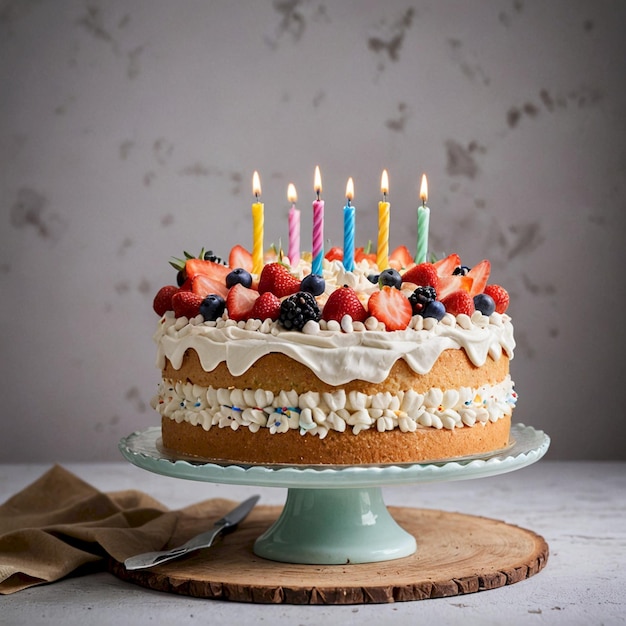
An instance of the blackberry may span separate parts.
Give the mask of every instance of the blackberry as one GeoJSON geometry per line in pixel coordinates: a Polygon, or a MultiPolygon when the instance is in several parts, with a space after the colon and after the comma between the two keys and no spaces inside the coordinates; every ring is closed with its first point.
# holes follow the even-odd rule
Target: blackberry
{"type": "Polygon", "coordinates": [[[428,304],[436,300],[436,290],[430,286],[420,286],[408,297],[411,304],[414,314],[421,314],[428,304]]]}
{"type": "Polygon", "coordinates": [[[209,250],[205,252],[203,256],[204,260],[211,261],[218,264],[226,265],[226,261],[217,255],[214,254],[212,250],[209,250]]]}
{"type": "Polygon", "coordinates": [[[467,266],[461,265],[455,268],[453,272],[453,275],[459,275],[463,276],[467,275],[470,270],[471,269],[467,266]]]}
{"type": "Polygon", "coordinates": [[[309,320],[319,321],[321,318],[321,313],[314,296],[310,293],[301,291],[285,299],[281,304],[278,322],[287,330],[301,330],[309,320]]]}

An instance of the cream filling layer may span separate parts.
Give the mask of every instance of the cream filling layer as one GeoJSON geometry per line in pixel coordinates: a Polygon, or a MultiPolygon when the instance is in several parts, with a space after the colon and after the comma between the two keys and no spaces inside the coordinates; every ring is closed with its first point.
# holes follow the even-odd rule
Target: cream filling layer
{"type": "Polygon", "coordinates": [[[489,355],[497,361],[504,352],[511,359],[515,345],[511,320],[507,315],[494,313],[489,318],[477,312],[471,318],[466,315],[453,316],[448,314],[439,322],[416,315],[406,330],[389,332],[378,328],[376,320],[372,330],[368,329],[368,323],[342,325],[340,331],[338,322],[324,324],[309,322],[304,332],[286,331],[277,322],[253,320],[238,323],[221,319],[216,322],[204,322],[201,316],[190,320],[184,317],[176,319],[171,312],[162,317],[154,337],[157,347],[157,368],[164,369],[166,357],[176,370],[181,367],[186,349],[195,350],[204,369],[211,372],[220,363],[225,362],[232,376],[239,376],[249,369],[259,358],[271,353],[281,353],[305,365],[323,381],[334,386],[340,386],[356,378],[377,384],[386,379],[394,363],[399,359],[405,360],[412,370],[419,374],[426,374],[446,349],[463,349],[476,366],[483,366],[489,355]]]}
{"type": "Polygon", "coordinates": [[[410,390],[393,395],[388,392],[369,395],[341,390],[326,393],[308,392],[300,395],[293,391],[282,391],[277,394],[264,390],[219,389],[163,379],[151,404],[163,417],[200,426],[207,431],[214,426],[236,430],[243,427],[255,432],[266,427],[273,435],[297,428],[302,435],[316,435],[323,439],[330,429],[343,432],[350,428],[354,434],[373,427],[382,432],[399,428],[403,433],[425,428],[450,429],[469,427],[495,421],[511,414],[517,399],[512,379],[508,376],[497,385],[485,385],[477,389],[467,387],[445,390],[434,388],[423,394],[410,390]]]}

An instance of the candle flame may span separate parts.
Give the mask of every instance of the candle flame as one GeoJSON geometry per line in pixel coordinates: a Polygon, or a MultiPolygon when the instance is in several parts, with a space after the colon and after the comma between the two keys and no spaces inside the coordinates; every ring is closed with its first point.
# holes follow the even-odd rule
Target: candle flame
{"type": "Polygon", "coordinates": [[[260,179],[259,175],[257,171],[254,171],[253,178],[252,187],[253,185],[253,194],[257,197],[261,195],[261,188],[260,179]]]}
{"type": "Polygon", "coordinates": [[[316,166],[315,170],[314,183],[314,188],[315,192],[319,195],[321,193],[322,189],[321,176],[319,168],[319,166],[316,166]]]}
{"type": "Polygon", "coordinates": [[[293,204],[297,201],[297,193],[294,184],[290,183],[289,182],[287,194],[289,202],[293,204]]]}
{"type": "Polygon", "coordinates": [[[381,182],[381,193],[386,196],[389,192],[389,187],[388,174],[386,169],[382,171],[381,182]]]}
{"type": "Polygon", "coordinates": [[[420,198],[423,204],[427,203],[428,197],[428,188],[427,179],[425,174],[422,175],[420,190],[420,198]]]}
{"type": "Polygon", "coordinates": [[[354,185],[352,177],[351,176],[348,180],[346,188],[346,197],[350,202],[354,197],[354,185]]]}

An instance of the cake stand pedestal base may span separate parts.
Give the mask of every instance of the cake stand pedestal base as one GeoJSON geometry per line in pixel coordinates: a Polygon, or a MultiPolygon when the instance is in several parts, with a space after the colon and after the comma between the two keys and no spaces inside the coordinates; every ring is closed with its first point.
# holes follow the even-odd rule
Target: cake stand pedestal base
{"type": "Polygon", "coordinates": [[[279,518],[254,544],[254,551],[258,556],[275,561],[304,564],[336,564],[380,562],[409,556],[416,551],[416,539],[399,526],[390,514],[385,504],[379,487],[367,488],[331,489],[307,489],[289,488],[284,508],[279,518]]]}

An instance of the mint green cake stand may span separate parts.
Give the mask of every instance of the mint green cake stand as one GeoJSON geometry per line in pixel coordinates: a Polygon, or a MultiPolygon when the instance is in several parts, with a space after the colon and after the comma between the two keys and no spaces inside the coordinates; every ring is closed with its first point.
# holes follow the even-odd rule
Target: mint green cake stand
{"type": "Polygon", "coordinates": [[[254,551],[259,557],[287,563],[328,565],[335,564],[381,562],[409,556],[417,550],[416,538],[397,525],[383,501],[382,486],[481,478],[516,470],[538,461],[548,450],[550,439],[544,432],[522,424],[514,424],[511,431],[511,444],[506,450],[486,456],[457,459],[444,462],[399,465],[355,466],[271,466],[222,464],[189,460],[171,456],[160,446],[161,428],[155,427],[131,434],[120,441],[119,450],[127,460],[140,468],[171,477],[206,482],[288,488],[287,499],[281,514],[274,524],[255,541],[254,551]]]}

